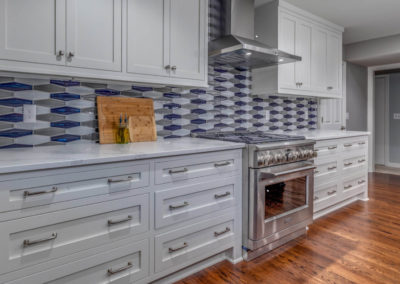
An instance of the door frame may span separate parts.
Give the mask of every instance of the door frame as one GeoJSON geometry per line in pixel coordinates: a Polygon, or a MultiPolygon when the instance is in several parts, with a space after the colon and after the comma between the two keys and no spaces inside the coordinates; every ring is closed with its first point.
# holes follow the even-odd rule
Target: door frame
{"type": "Polygon", "coordinates": [[[369,172],[375,172],[375,143],[374,138],[375,128],[374,123],[375,125],[375,89],[374,91],[375,86],[374,81],[375,83],[375,71],[385,70],[396,69],[400,68],[400,63],[395,63],[393,64],[389,64],[376,66],[372,66],[368,67],[368,87],[367,94],[368,92],[367,113],[367,129],[370,134],[368,140],[369,147],[368,152],[369,159],[368,168],[369,172]]]}

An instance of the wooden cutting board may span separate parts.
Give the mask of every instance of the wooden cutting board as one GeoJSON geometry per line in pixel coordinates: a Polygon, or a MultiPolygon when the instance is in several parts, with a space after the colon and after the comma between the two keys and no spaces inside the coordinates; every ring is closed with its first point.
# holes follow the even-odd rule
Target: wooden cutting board
{"type": "Polygon", "coordinates": [[[116,143],[116,132],[118,128],[121,112],[124,118],[126,113],[129,118],[129,126],[131,142],[136,142],[155,141],[157,138],[153,101],[152,99],[136,98],[110,97],[97,96],[97,103],[98,117],[100,140],[100,144],[111,144],[116,143]]]}

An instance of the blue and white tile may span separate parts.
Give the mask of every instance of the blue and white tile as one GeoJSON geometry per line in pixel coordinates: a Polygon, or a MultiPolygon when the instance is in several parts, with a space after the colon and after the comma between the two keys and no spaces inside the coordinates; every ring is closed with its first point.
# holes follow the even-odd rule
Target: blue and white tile
{"type": "Polygon", "coordinates": [[[28,135],[30,136],[19,137],[21,138],[16,138],[15,141],[16,144],[33,145],[37,145],[49,142],[50,141],[50,137],[46,136],[36,135],[28,135]]]}
{"type": "Polygon", "coordinates": [[[95,119],[95,115],[87,113],[77,113],[75,114],[71,114],[66,116],[66,119],[69,120],[81,122],[90,121],[95,119]]]}
{"type": "Polygon", "coordinates": [[[68,101],[66,102],[66,106],[68,106],[81,109],[86,108],[94,107],[95,106],[95,102],[91,101],[83,100],[71,100],[73,101],[68,101]]]}
{"type": "Polygon", "coordinates": [[[95,89],[83,86],[74,86],[70,87],[67,87],[65,92],[72,93],[84,96],[87,95],[93,94],[95,89]]]}
{"type": "Polygon", "coordinates": [[[51,98],[49,93],[35,90],[28,90],[26,91],[15,92],[14,95],[15,98],[18,98],[30,100],[42,100],[51,98]]]}
{"type": "Polygon", "coordinates": [[[42,129],[50,127],[50,122],[41,121],[38,121],[30,123],[28,122],[23,122],[15,123],[14,126],[15,128],[20,129],[26,129],[33,130],[42,129]]]}
{"type": "Polygon", "coordinates": [[[81,135],[86,135],[91,134],[95,132],[95,129],[90,127],[78,126],[80,127],[75,127],[66,129],[65,133],[67,134],[78,135],[83,136],[81,135]]]}

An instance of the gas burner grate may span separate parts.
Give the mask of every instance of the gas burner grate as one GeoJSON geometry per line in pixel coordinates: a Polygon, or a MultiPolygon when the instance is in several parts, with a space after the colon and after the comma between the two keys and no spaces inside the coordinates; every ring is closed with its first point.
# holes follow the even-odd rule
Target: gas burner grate
{"type": "Polygon", "coordinates": [[[239,142],[249,144],[256,144],[277,142],[290,141],[301,140],[305,140],[305,136],[296,136],[281,134],[277,134],[265,132],[214,132],[208,133],[197,134],[196,137],[201,138],[211,139],[218,140],[233,142],[239,142]]]}

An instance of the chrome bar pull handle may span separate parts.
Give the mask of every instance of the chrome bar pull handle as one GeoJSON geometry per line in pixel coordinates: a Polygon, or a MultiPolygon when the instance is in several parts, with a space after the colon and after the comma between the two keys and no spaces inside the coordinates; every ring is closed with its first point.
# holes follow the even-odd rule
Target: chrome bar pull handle
{"type": "Polygon", "coordinates": [[[189,203],[185,201],[183,204],[179,205],[170,205],[169,208],[170,210],[174,210],[178,209],[183,208],[189,205],[189,203]]]}
{"type": "Polygon", "coordinates": [[[332,150],[337,149],[337,146],[332,146],[328,147],[328,150],[332,150]]]}
{"type": "Polygon", "coordinates": [[[358,181],[358,184],[362,184],[366,182],[365,180],[360,180],[362,181],[358,181]]]}
{"type": "Polygon", "coordinates": [[[346,166],[350,166],[354,163],[350,162],[349,163],[345,163],[344,166],[348,167],[346,166]]]}
{"type": "Polygon", "coordinates": [[[327,192],[328,195],[332,195],[336,193],[338,191],[335,190],[327,192]]]}
{"type": "Polygon", "coordinates": [[[362,160],[358,160],[358,163],[362,163],[366,161],[365,159],[360,159],[362,160]]]}
{"type": "Polygon", "coordinates": [[[214,236],[217,237],[221,235],[225,234],[231,231],[232,230],[228,227],[226,227],[226,229],[224,231],[220,232],[214,232],[214,236]]]}
{"type": "Polygon", "coordinates": [[[352,185],[348,185],[344,187],[344,189],[348,189],[352,188],[352,185]]]}
{"type": "Polygon", "coordinates": [[[58,187],[54,186],[51,190],[45,191],[32,192],[28,191],[24,191],[23,197],[25,198],[30,196],[41,195],[47,194],[54,193],[58,190],[58,187]]]}
{"type": "Polygon", "coordinates": [[[344,144],[344,147],[352,147],[354,145],[352,144],[344,144]]]}
{"type": "Polygon", "coordinates": [[[357,144],[361,145],[365,145],[367,143],[365,142],[360,142],[357,144]]]}
{"type": "Polygon", "coordinates": [[[172,253],[183,249],[189,246],[188,245],[185,241],[182,246],[177,248],[170,248],[168,249],[169,253],[172,253]]]}
{"type": "Polygon", "coordinates": [[[187,168],[182,168],[184,169],[176,170],[169,170],[169,173],[170,175],[173,174],[185,173],[189,171],[188,170],[187,168]]]}
{"type": "Polygon", "coordinates": [[[330,171],[334,170],[338,167],[335,166],[331,166],[333,167],[329,167],[327,168],[329,172],[330,171]]]}
{"type": "Polygon", "coordinates": [[[228,161],[224,161],[226,162],[216,163],[213,165],[216,167],[220,167],[227,166],[231,164],[232,163],[228,161]]]}
{"type": "Polygon", "coordinates": [[[110,226],[122,223],[127,222],[132,220],[132,216],[130,215],[128,215],[128,217],[124,219],[115,221],[111,220],[108,220],[107,224],[109,225],[107,226],[110,226]]]}
{"type": "Polygon", "coordinates": [[[107,270],[107,274],[110,276],[124,271],[129,269],[133,267],[133,264],[130,262],[128,262],[126,266],[115,270],[111,269],[109,269],[107,270]]]}
{"type": "Polygon", "coordinates": [[[219,194],[216,194],[214,195],[215,199],[218,199],[229,196],[231,193],[230,192],[226,192],[226,193],[218,195],[219,194]]]}
{"type": "Polygon", "coordinates": [[[30,241],[32,240],[24,240],[23,243],[23,247],[27,247],[38,244],[46,242],[51,241],[57,238],[57,233],[52,233],[52,235],[50,237],[42,239],[36,240],[30,241]]]}
{"type": "Polygon", "coordinates": [[[131,181],[134,178],[131,176],[129,176],[125,179],[114,179],[110,178],[108,179],[108,183],[118,183],[131,181]]]}

